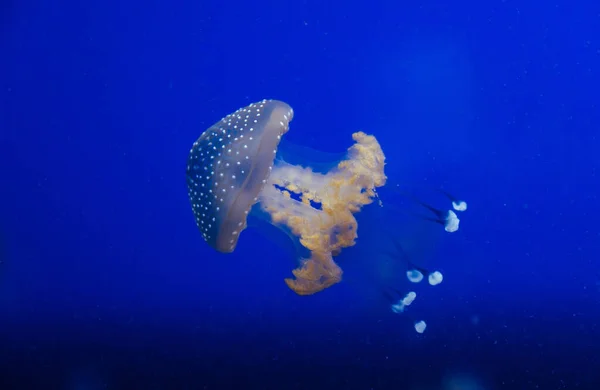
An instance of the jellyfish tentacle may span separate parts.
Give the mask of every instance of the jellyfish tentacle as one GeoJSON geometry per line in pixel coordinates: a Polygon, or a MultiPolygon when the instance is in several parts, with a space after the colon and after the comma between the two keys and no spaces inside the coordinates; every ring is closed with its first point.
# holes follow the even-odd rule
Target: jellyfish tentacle
{"type": "Polygon", "coordinates": [[[414,202],[422,206],[431,212],[436,217],[430,217],[424,216],[417,214],[410,213],[410,215],[429,221],[442,225],[447,232],[451,233],[457,231],[459,227],[460,220],[456,214],[453,210],[449,210],[445,212],[419,199],[411,194],[401,192],[400,194],[414,202]]]}
{"type": "MultiPolygon", "coordinates": [[[[429,189],[433,191],[438,192],[448,199],[451,203],[454,210],[459,212],[466,211],[468,206],[466,201],[460,199],[452,194],[444,188],[434,187],[429,189]]],[[[399,190],[398,192],[401,194],[407,194],[407,190],[399,190]]],[[[412,195],[412,199],[418,202],[421,202],[417,198],[412,195]]],[[[395,187],[401,187],[397,183],[395,187]]]]}
{"type": "Polygon", "coordinates": [[[409,270],[415,270],[425,275],[429,274],[429,270],[426,269],[415,264],[412,260],[408,255],[400,243],[397,239],[393,239],[391,240],[397,252],[397,256],[401,257],[407,263],[409,270]]]}
{"type": "Polygon", "coordinates": [[[452,203],[453,209],[456,211],[466,211],[467,209],[467,203],[464,201],[459,199],[451,194],[447,191],[443,189],[438,189],[438,191],[447,197],[452,203]]]}
{"type": "Polygon", "coordinates": [[[397,291],[394,289],[389,288],[391,287],[385,287],[382,291],[383,296],[384,296],[390,305],[396,302],[397,301],[400,294],[396,294],[397,291]]]}
{"type": "Polygon", "coordinates": [[[436,285],[437,284],[441,283],[442,276],[439,271],[432,272],[425,268],[415,264],[410,258],[398,240],[392,237],[391,241],[395,248],[396,252],[383,251],[383,253],[393,259],[401,259],[402,262],[406,264],[407,268],[406,275],[408,280],[413,283],[420,283],[426,275],[429,281],[430,280],[430,284],[435,285],[431,283],[432,279],[436,285]],[[436,274],[430,279],[432,274],[436,274]]]}
{"type": "MultiPolygon", "coordinates": [[[[414,213],[410,213],[405,211],[400,211],[404,214],[442,225],[446,232],[453,233],[459,229],[460,221],[455,211],[461,212],[467,210],[467,204],[465,201],[459,200],[446,191],[438,188],[436,191],[440,192],[452,202],[453,210],[442,211],[442,210],[428,203],[423,201],[410,192],[402,189],[395,189],[395,192],[401,196],[425,208],[434,215],[434,217],[426,216],[414,213]]],[[[399,187],[398,183],[395,187],[399,187]]]]}

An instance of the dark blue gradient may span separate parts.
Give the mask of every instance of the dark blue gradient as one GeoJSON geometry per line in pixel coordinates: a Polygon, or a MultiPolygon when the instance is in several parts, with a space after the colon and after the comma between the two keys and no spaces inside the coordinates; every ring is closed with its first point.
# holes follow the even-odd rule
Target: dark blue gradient
{"type": "MultiPolygon", "coordinates": [[[[600,83],[600,8],[596,2],[426,1],[317,2],[119,1],[89,2],[34,0],[3,3],[0,11],[0,389],[374,389],[442,390],[551,389],[598,389],[600,385],[600,233],[599,216],[600,116],[597,87],[600,83]],[[244,230],[234,254],[217,254],[201,239],[187,196],[185,173],[187,153],[202,131],[235,109],[265,98],[281,99],[293,107],[295,115],[285,139],[306,147],[298,157],[309,161],[311,148],[329,156],[349,148],[353,131],[375,133],[386,154],[388,181],[420,189],[442,187],[470,203],[457,233],[447,234],[439,227],[389,211],[407,206],[382,189],[383,207],[368,205],[359,215],[358,243],[336,258],[345,273],[343,282],[311,297],[298,297],[282,282],[296,265],[294,243],[276,230],[244,230]],[[408,316],[392,314],[381,292],[387,284],[408,292],[403,261],[386,257],[390,236],[398,237],[415,263],[444,272],[444,283],[436,287],[417,286],[418,299],[407,313],[428,321],[424,335],[415,334],[408,316]]],[[[448,207],[433,196],[433,206],[448,207]]]]}

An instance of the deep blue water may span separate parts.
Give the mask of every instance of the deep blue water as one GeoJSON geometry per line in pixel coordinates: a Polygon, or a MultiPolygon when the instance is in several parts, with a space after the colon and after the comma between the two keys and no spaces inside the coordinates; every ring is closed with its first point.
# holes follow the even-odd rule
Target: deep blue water
{"type": "Polygon", "coordinates": [[[2,1],[0,34],[0,389],[405,389],[409,390],[600,389],[600,203],[596,194],[600,188],[600,5],[591,1],[353,1],[174,2],[160,1],[2,1]],[[384,206],[368,205],[358,214],[358,241],[335,259],[345,271],[342,282],[312,296],[298,296],[282,282],[298,264],[295,245],[280,231],[264,222],[244,231],[233,254],[219,254],[204,242],[195,223],[186,186],[186,161],[192,144],[208,127],[236,109],[266,98],[283,100],[294,108],[294,119],[284,140],[311,149],[289,149],[307,166],[352,146],[351,134],[359,129],[377,137],[386,155],[388,185],[379,191],[384,206]],[[469,202],[458,232],[447,234],[439,225],[406,215],[424,211],[392,190],[396,184],[412,189],[437,208],[448,209],[450,203],[436,192],[440,187],[469,202]],[[396,240],[419,267],[443,270],[444,282],[438,286],[413,285],[405,278],[406,258],[387,256],[396,240]],[[414,288],[419,297],[403,314],[394,314],[382,291],[391,286],[404,294],[414,288]],[[425,318],[427,331],[417,334],[411,322],[425,318]]]}

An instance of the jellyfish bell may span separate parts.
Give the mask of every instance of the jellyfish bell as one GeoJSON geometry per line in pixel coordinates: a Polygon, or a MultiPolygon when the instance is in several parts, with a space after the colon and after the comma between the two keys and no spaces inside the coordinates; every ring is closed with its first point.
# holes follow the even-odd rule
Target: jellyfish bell
{"type": "Polygon", "coordinates": [[[293,165],[281,158],[277,159],[277,151],[282,137],[288,130],[294,112],[288,104],[275,100],[264,100],[240,109],[220,120],[203,133],[193,145],[187,161],[187,177],[188,193],[197,225],[205,241],[218,252],[229,253],[234,251],[241,233],[247,226],[248,216],[256,207],[270,217],[270,223],[287,228],[306,251],[307,256],[300,260],[300,266],[292,271],[294,278],[285,279],[286,284],[299,295],[313,294],[341,281],[342,271],[333,259],[344,248],[354,245],[357,234],[358,224],[353,214],[377,198],[376,188],[383,186],[387,179],[384,173],[385,157],[375,137],[358,131],[351,136],[355,142],[348,150],[345,157],[326,172],[317,172],[310,167],[293,165]]]}
{"type": "Polygon", "coordinates": [[[414,322],[414,328],[416,332],[420,334],[424,333],[425,330],[427,326],[426,322],[423,320],[419,320],[414,322]]]}
{"type": "Polygon", "coordinates": [[[288,126],[293,117],[293,109],[283,102],[271,100],[252,104],[224,117],[203,133],[193,145],[188,158],[187,167],[188,193],[197,224],[205,241],[219,252],[230,253],[235,249],[240,233],[246,226],[246,217],[266,182],[273,164],[274,156],[281,137],[288,130],[288,126]]]}
{"type": "Polygon", "coordinates": [[[428,275],[428,281],[431,286],[435,286],[440,284],[443,280],[443,274],[439,271],[434,271],[428,275]]]}
{"type": "Polygon", "coordinates": [[[340,162],[348,157],[348,152],[344,147],[344,150],[336,150],[334,145],[327,144],[322,146],[329,148],[327,151],[313,148],[303,143],[297,138],[292,138],[293,133],[288,136],[283,137],[278,147],[274,164],[277,165],[287,164],[308,167],[314,172],[325,174],[335,168],[340,162]]]}
{"type": "Polygon", "coordinates": [[[407,279],[413,283],[420,283],[423,279],[424,277],[423,272],[417,269],[410,269],[406,271],[407,279]]]}

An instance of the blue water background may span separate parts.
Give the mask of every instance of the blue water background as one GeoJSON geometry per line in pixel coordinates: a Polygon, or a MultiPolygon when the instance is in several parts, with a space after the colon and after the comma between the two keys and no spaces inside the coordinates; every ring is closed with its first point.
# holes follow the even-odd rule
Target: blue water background
{"type": "MultiPolygon", "coordinates": [[[[369,1],[168,2],[164,1],[10,1],[2,3],[0,79],[0,382],[4,389],[418,389],[597,389],[600,343],[600,203],[598,199],[600,155],[600,5],[590,1],[369,1]],[[185,185],[185,162],[192,143],[207,127],[237,108],[266,97],[284,100],[296,110],[287,140],[321,151],[341,152],[351,145],[351,133],[360,129],[377,136],[386,154],[389,181],[418,188],[444,188],[469,202],[458,232],[451,235],[434,226],[386,212],[385,205],[409,208],[392,193],[384,197],[384,209],[370,204],[359,216],[359,240],[337,259],[345,271],[344,282],[312,297],[298,297],[282,283],[297,263],[293,251],[274,230],[247,229],[233,255],[217,254],[204,243],[194,223],[185,185]],[[417,335],[406,316],[392,314],[380,291],[388,284],[408,292],[401,265],[386,258],[390,236],[401,238],[415,262],[444,271],[445,283],[429,289],[421,285],[413,314],[428,320],[427,332],[417,335]]],[[[435,206],[449,206],[434,196],[435,206]]]]}

